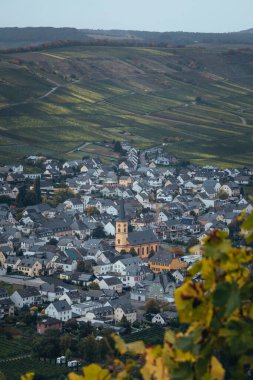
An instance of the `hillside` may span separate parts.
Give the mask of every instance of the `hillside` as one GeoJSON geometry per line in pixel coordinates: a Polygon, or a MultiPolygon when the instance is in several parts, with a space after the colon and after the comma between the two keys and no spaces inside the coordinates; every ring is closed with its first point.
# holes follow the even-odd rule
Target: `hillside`
{"type": "Polygon", "coordinates": [[[123,41],[134,42],[145,44],[153,43],[157,44],[172,45],[207,44],[253,44],[253,38],[252,29],[239,32],[229,33],[208,33],[176,32],[156,32],[125,30],[96,30],[86,29],[44,27],[7,28],[0,28],[0,49],[14,48],[28,46],[34,46],[55,41],[82,41],[91,42],[95,40],[107,40],[117,42],[123,41]]]}
{"type": "Polygon", "coordinates": [[[145,147],[159,143],[166,138],[168,150],[173,154],[200,164],[204,163],[234,166],[253,164],[253,49],[212,45],[204,47],[196,45],[182,48],[176,48],[105,46],[73,46],[29,52],[6,54],[0,54],[0,132],[1,138],[0,161],[4,162],[21,158],[27,154],[42,153],[61,158],[81,157],[84,153],[79,151],[66,155],[66,153],[87,142],[107,141],[128,139],[137,147],[145,147]]]}

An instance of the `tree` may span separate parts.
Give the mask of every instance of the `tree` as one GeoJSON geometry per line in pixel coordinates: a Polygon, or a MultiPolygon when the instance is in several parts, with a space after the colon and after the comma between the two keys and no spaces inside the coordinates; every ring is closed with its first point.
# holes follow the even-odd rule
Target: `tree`
{"type": "Polygon", "coordinates": [[[132,247],[129,252],[129,254],[130,254],[134,257],[138,256],[137,255],[136,250],[132,247]]]}
{"type": "Polygon", "coordinates": [[[55,245],[55,247],[58,243],[58,240],[55,238],[51,238],[49,241],[49,245],[55,245]]]}
{"type": "Polygon", "coordinates": [[[239,243],[243,244],[243,238],[241,234],[240,233],[240,225],[236,219],[230,223],[228,227],[229,229],[229,237],[233,242],[233,243],[238,245],[239,243]]]}
{"type": "Polygon", "coordinates": [[[9,196],[3,195],[1,195],[0,198],[0,204],[8,204],[8,205],[12,204],[12,200],[9,196]]]}
{"type": "Polygon", "coordinates": [[[16,198],[16,205],[18,208],[22,208],[25,207],[26,188],[26,186],[24,185],[19,188],[19,192],[16,198]]]}
{"type": "Polygon", "coordinates": [[[77,266],[77,271],[80,272],[93,273],[92,266],[91,262],[83,261],[79,260],[81,261],[78,261],[77,266]]]}
{"type": "Polygon", "coordinates": [[[198,240],[194,235],[188,242],[187,247],[187,251],[192,247],[197,245],[198,244],[198,240]]]}
{"type": "Polygon", "coordinates": [[[116,141],[114,145],[114,152],[116,152],[120,154],[120,155],[124,155],[124,150],[123,150],[120,142],[118,141],[116,141]]]}
{"type": "Polygon", "coordinates": [[[99,239],[101,238],[105,238],[106,236],[105,231],[104,233],[104,228],[102,226],[98,225],[93,231],[92,233],[92,237],[95,238],[99,239]]]}
{"type": "Polygon", "coordinates": [[[201,103],[202,101],[202,97],[201,96],[197,96],[195,99],[196,103],[201,103]]]}
{"type": "Polygon", "coordinates": [[[23,256],[23,250],[20,248],[17,253],[17,256],[23,256]]]}
{"type": "Polygon", "coordinates": [[[59,335],[59,331],[49,330],[42,336],[35,337],[32,342],[32,346],[34,355],[38,357],[48,358],[52,359],[56,357],[60,354],[59,335]]]}
{"type": "Polygon", "coordinates": [[[24,201],[24,205],[26,206],[30,206],[38,204],[37,203],[37,198],[35,192],[32,190],[27,190],[25,196],[24,201]]]}
{"type": "Polygon", "coordinates": [[[125,315],[124,314],[120,322],[119,323],[120,326],[124,328],[125,328],[125,333],[128,334],[131,332],[131,324],[127,319],[125,315]]]}
{"type": "Polygon", "coordinates": [[[79,332],[80,337],[83,338],[93,334],[95,332],[94,328],[91,324],[90,322],[86,322],[88,323],[83,323],[80,325],[79,332]]]}
{"type": "Polygon", "coordinates": [[[87,207],[85,211],[86,211],[87,216],[99,215],[100,214],[99,210],[95,207],[91,206],[93,207],[87,207]]]}
{"type": "Polygon", "coordinates": [[[67,188],[68,189],[65,189],[58,191],[57,192],[54,196],[52,201],[48,202],[49,203],[53,205],[53,206],[57,206],[58,204],[62,203],[68,199],[68,198],[72,198],[76,196],[74,193],[67,188]]]}
{"type": "Polygon", "coordinates": [[[219,190],[218,194],[218,198],[221,200],[225,200],[229,198],[229,194],[225,191],[223,190],[219,190]]]}
{"type": "Polygon", "coordinates": [[[66,322],[64,326],[64,331],[72,334],[76,333],[78,329],[78,324],[76,320],[75,319],[71,319],[67,321],[66,322]]]}
{"type": "Polygon", "coordinates": [[[62,336],[61,336],[59,340],[59,344],[61,352],[64,353],[66,352],[66,350],[71,348],[72,344],[72,339],[71,335],[67,334],[62,336]]]}
{"type": "Polygon", "coordinates": [[[79,351],[81,355],[81,356],[86,363],[89,364],[98,360],[98,344],[94,337],[91,335],[85,338],[81,339],[80,343],[79,344],[79,351]]]}
{"type": "Polygon", "coordinates": [[[65,354],[66,360],[67,360],[71,359],[72,355],[72,351],[68,348],[65,352],[65,354]]]}
{"type": "Polygon", "coordinates": [[[89,286],[89,289],[95,290],[99,290],[100,289],[98,284],[96,282],[92,282],[89,286]]]}
{"type": "Polygon", "coordinates": [[[160,312],[160,307],[159,303],[155,300],[152,299],[148,301],[145,305],[145,309],[147,314],[151,313],[152,314],[156,314],[160,312]]]}
{"type": "Polygon", "coordinates": [[[41,203],[41,194],[40,181],[40,177],[37,177],[34,182],[34,192],[36,197],[36,201],[37,205],[39,203],[41,203]]]}

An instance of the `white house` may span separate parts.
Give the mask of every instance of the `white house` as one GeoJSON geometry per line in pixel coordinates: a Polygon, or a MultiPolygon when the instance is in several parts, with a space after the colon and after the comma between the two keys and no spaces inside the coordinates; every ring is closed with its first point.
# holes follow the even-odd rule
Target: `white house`
{"type": "Polygon", "coordinates": [[[135,181],[132,186],[132,190],[137,193],[140,193],[142,190],[142,188],[138,181],[135,181]]]}
{"type": "Polygon", "coordinates": [[[112,276],[105,276],[107,277],[100,278],[94,281],[98,283],[100,289],[108,289],[117,291],[118,293],[122,293],[123,287],[123,285],[120,279],[116,277],[112,276]]]}
{"type": "Polygon", "coordinates": [[[166,325],[168,320],[171,319],[176,319],[177,317],[177,312],[171,311],[166,311],[166,312],[155,314],[151,320],[152,323],[160,324],[162,325],[166,325]]]}
{"type": "Polygon", "coordinates": [[[10,298],[17,308],[24,308],[22,307],[27,306],[29,307],[33,305],[37,305],[41,303],[41,296],[37,288],[32,287],[28,287],[30,288],[20,289],[15,291],[10,297],[10,298]]]}
{"type": "Polygon", "coordinates": [[[76,304],[74,304],[70,307],[72,308],[72,312],[76,314],[81,316],[85,316],[88,312],[90,312],[94,310],[102,307],[102,304],[99,302],[91,301],[87,301],[82,303],[76,304]]]}
{"type": "Polygon", "coordinates": [[[66,200],[64,203],[65,208],[68,209],[81,212],[82,214],[84,210],[84,206],[83,203],[80,199],[76,198],[73,198],[66,200]]]}
{"type": "Polygon", "coordinates": [[[130,303],[123,302],[114,307],[114,318],[116,322],[120,322],[122,320],[123,316],[125,316],[128,322],[132,323],[131,324],[135,322],[137,318],[136,310],[134,309],[130,303]]]}
{"type": "Polygon", "coordinates": [[[80,293],[76,290],[72,290],[68,292],[67,292],[60,296],[59,300],[62,301],[62,300],[66,300],[70,306],[71,305],[74,304],[79,303],[81,302],[81,298],[80,293]]]}
{"type": "Polygon", "coordinates": [[[115,230],[116,232],[115,226],[111,221],[109,222],[108,223],[104,225],[104,230],[106,235],[109,236],[107,235],[115,236],[115,230]]]}
{"type": "Polygon", "coordinates": [[[66,300],[61,300],[63,301],[56,301],[50,304],[45,310],[46,315],[47,315],[50,317],[52,317],[65,322],[72,318],[72,311],[71,307],[66,300]]]}
{"type": "Polygon", "coordinates": [[[111,263],[101,263],[93,267],[93,272],[95,276],[99,276],[100,275],[105,274],[111,271],[111,263]]]}

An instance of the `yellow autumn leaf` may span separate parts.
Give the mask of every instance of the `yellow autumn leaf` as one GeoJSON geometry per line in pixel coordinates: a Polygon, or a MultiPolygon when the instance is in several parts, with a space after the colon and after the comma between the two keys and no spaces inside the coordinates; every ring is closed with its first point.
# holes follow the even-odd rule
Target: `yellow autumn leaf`
{"type": "Polygon", "coordinates": [[[111,376],[108,370],[106,369],[101,368],[99,365],[95,364],[92,364],[88,366],[84,368],[83,367],[84,379],[87,380],[108,380],[112,377],[111,376]]]}
{"type": "Polygon", "coordinates": [[[215,266],[213,260],[212,260],[208,258],[203,258],[202,263],[201,277],[205,280],[205,288],[211,290],[213,287],[215,283],[215,269],[214,271],[215,266]]]}
{"type": "Polygon", "coordinates": [[[146,350],[145,364],[141,370],[141,374],[142,374],[144,380],[161,380],[159,379],[166,380],[170,380],[170,378],[168,370],[163,360],[162,355],[162,351],[161,347],[157,347],[151,348],[146,350]]]}
{"type": "Polygon", "coordinates": [[[117,335],[113,335],[113,338],[115,342],[116,349],[122,354],[129,352],[137,354],[143,354],[145,351],[145,346],[143,342],[142,341],[138,341],[131,343],[125,343],[123,339],[122,339],[117,335]]]}
{"type": "Polygon", "coordinates": [[[164,338],[164,342],[170,345],[174,345],[175,341],[175,333],[171,330],[166,330],[164,338]]]}
{"type": "Polygon", "coordinates": [[[84,377],[76,374],[72,372],[68,374],[68,376],[69,380],[84,380],[84,377]]]}
{"type": "Polygon", "coordinates": [[[35,373],[31,372],[26,374],[22,376],[21,375],[21,380],[33,380],[33,379],[35,375],[35,373]]]}
{"type": "Polygon", "coordinates": [[[216,357],[213,356],[211,360],[211,371],[210,376],[211,374],[211,379],[209,380],[224,380],[225,372],[225,371],[221,364],[216,357]]]}

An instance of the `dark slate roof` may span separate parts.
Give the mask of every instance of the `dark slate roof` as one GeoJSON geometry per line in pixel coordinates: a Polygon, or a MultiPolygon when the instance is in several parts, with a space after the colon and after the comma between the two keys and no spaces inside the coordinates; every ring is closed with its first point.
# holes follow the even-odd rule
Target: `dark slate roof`
{"type": "Polygon", "coordinates": [[[130,233],[129,233],[128,237],[128,241],[130,245],[146,244],[151,243],[158,243],[159,241],[158,239],[152,230],[145,230],[143,231],[138,231],[130,233]]]}
{"type": "Polygon", "coordinates": [[[163,318],[168,319],[174,319],[178,317],[178,313],[175,311],[164,311],[166,312],[159,313],[163,318]]]}
{"type": "Polygon", "coordinates": [[[162,263],[168,265],[172,262],[173,257],[172,253],[168,252],[157,252],[153,257],[149,259],[150,262],[154,264],[157,263],[162,263]]]}
{"type": "Polygon", "coordinates": [[[98,317],[108,316],[109,315],[113,314],[113,308],[110,306],[105,306],[98,308],[94,309],[93,313],[98,317]]]}
{"type": "Polygon", "coordinates": [[[172,274],[168,271],[161,273],[158,274],[160,282],[164,289],[165,290],[168,285],[172,283],[176,284],[176,281],[172,274]]]}
{"type": "Polygon", "coordinates": [[[27,288],[17,290],[18,294],[23,298],[38,296],[40,296],[40,294],[37,288],[31,287],[27,288]]]}
{"type": "Polygon", "coordinates": [[[92,298],[97,299],[101,298],[104,294],[104,291],[103,290],[95,289],[91,289],[87,291],[84,291],[84,295],[87,297],[91,297],[91,300],[92,298]]]}
{"type": "Polygon", "coordinates": [[[4,307],[9,306],[13,306],[14,304],[10,298],[7,298],[0,300],[0,306],[4,307]]]}
{"type": "Polygon", "coordinates": [[[7,297],[8,297],[8,293],[6,289],[4,288],[0,288],[0,298],[7,297]]]}
{"type": "Polygon", "coordinates": [[[110,303],[114,309],[115,311],[118,308],[122,308],[122,309],[124,312],[126,314],[135,312],[135,310],[134,308],[128,300],[124,299],[120,299],[118,300],[114,300],[110,301],[110,303]]]}
{"type": "Polygon", "coordinates": [[[122,283],[117,277],[111,277],[109,278],[104,278],[104,280],[108,286],[113,285],[123,284],[122,283]]]}
{"type": "Polygon", "coordinates": [[[58,312],[67,311],[71,310],[71,306],[69,305],[67,301],[63,300],[61,301],[57,301],[53,302],[53,305],[58,312]]]}

